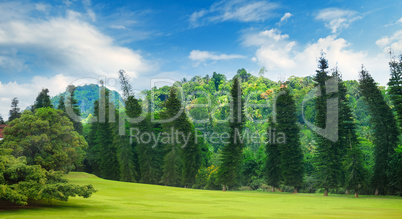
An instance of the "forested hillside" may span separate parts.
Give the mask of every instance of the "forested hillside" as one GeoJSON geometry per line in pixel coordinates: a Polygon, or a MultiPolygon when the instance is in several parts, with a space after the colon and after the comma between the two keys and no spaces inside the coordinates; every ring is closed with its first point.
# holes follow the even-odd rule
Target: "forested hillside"
{"type": "MultiPolygon", "coordinates": [[[[301,192],[313,192],[320,188],[317,183],[316,166],[317,147],[316,138],[313,131],[306,125],[306,121],[316,125],[317,112],[314,100],[305,100],[309,93],[313,90],[315,83],[312,77],[291,77],[286,81],[275,82],[261,75],[253,76],[244,69],[239,69],[236,76],[240,81],[247,108],[245,112],[247,119],[245,120],[243,136],[249,139],[251,134],[258,133],[262,137],[270,126],[267,122],[273,115],[274,104],[282,86],[285,85],[294,99],[296,106],[297,122],[302,151],[305,176],[301,192]]],[[[216,174],[220,164],[222,150],[225,144],[210,138],[211,134],[229,132],[228,120],[230,112],[228,101],[233,79],[227,79],[225,75],[214,72],[212,75],[196,76],[190,79],[185,78],[176,83],[178,99],[185,107],[188,119],[193,125],[199,139],[198,146],[201,151],[200,168],[192,185],[196,188],[220,189],[216,174]]],[[[84,134],[89,144],[86,162],[87,171],[92,172],[102,177],[119,180],[122,173],[118,174],[122,169],[120,158],[122,154],[119,144],[123,141],[128,143],[130,131],[127,127],[136,128],[141,132],[147,131],[158,133],[166,127],[156,121],[152,122],[150,117],[153,113],[155,120],[162,118],[165,111],[171,87],[166,86],[141,92],[146,98],[137,102],[137,112],[140,107],[149,112],[154,110],[142,123],[126,125],[127,131],[126,136],[119,140],[112,136],[117,136],[117,127],[102,127],[102,131],[109,130],[108,145],[103,146],[96,142],[101,141],[94,127],[99,125],[91,123],[84,124],[84,134]],[[110,148],[106,151],[100,152],[106,147],[110,148]],[[111,175],[105,173],[107,168],[111,175]],[[102,164],[105,169],[102,174],[102,164]]],[[[164,183],[162,167],[166,166],[166,154],[172,149],[167,149],[165,144],[157,142],[146,146],[135,142],[128,151],[131,157],[128,164],[133,170],[128,172],[130,181],[136,181],[148,183],[174,185],[184,185],[181,181],[182,161],[177,161],[177,168],[173,173],[178,175],[172,182],[164,183]],[[144,166],[142,162],[151,162],[144,166]]],[[[345,81],[347,105],[350,107],[356,127],[356,131],[360,147],[362,151],[364,168],[372,171],[374,164],[373,130],[370,126],[370,116],[368,106],[359,89],[359,83],[355,81],[345,81]]],[[[237,177],[235,188],[260,189],[266,187],[265,164],[266,157],[265,144],[261,141],[247,141],[244,145],[241,162],[241,172],[237,177]]],[[[84,115],[99,115],[99,110],[96,106],[88,107],[91,102],[98,104],[99,94],[99,88],[96,84],[77,88],[75,95],[86,111],[84,115]]],[[[372,188],[368,185],[374,173],[370,171],[365,174],[366,185],[363,189],[362,193],[371,193],[372,188]]],[[[393,107],[388,92],[385,87],[380,87],[383,97],[389,105],[393,107]]],[[[345,193],[346,188],[341,186],[331,192],[345,193]]],[[[116,119],[119,115],[118,105],[115,101],[116,119]]],[[[282,185],[283,190],[292,189],[282,185]]],[[[138,116],[139,112],[133,114],[138,116]]]]}

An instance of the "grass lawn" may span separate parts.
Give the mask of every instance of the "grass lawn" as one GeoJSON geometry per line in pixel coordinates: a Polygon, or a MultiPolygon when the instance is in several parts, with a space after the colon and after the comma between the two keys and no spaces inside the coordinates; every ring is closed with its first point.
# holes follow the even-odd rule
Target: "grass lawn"
{"type": "Polygon", "coordinates": [[[252,191],[248,192],[235,191],[231,192],[197,190],[160,186],[104,180],[90,174],[73,172],[67,176],[72,183],[83,184],[92,184],[98,191],[90,199],[78,198],[70,198],[68,202],[54,202],[50,205],[37,203],[31,206],[21,208],[5,207],[0,207],[0,218],[126,218],[130,217],[135,218],[157,217],[162,218],[194,218],[215,217],[240,218],[244,217],[295,218],[402,218],[402,198],[393,197],[381,198],[370,196],[362,196],[357,199],[350,195],[332,195],[325,197],[320,194],[293,194],[276,192],[270,193],[252,191]]]}

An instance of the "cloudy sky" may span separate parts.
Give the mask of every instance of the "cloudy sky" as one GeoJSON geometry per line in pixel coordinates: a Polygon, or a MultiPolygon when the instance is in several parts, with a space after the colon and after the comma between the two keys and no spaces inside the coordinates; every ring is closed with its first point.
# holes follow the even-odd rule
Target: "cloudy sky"
{"type": "Polygon", "coordinates": [[[52,96],[64,91],[68,84],[73,83],[77,85],[87,82],[94,82],[100,77],[107,81],[110,87],[117,86],[115,79],[119,69],[125,69],[129,74],[136,90],[150,89],[150,79],[164,79],[179,80],[184,77],[211,74],[215,71],[232,77],[240,67],[256,75],[261,67],[268,69],[265,76],[273,80],[282,79],[293,75],[302,76],[313,75],[317,66],[316,62],[321,50],[326,53],[331,68],[337,65],[345,79],[358,79],[358,71],[363,63],[381,85],[386,85],[389,74],[388,65],[390,48],[396,53],[402,52],[402,2],[398,0],[392,1],[365,0],[349,1],[338,0],[320,1],[294,1],[236,0],[160,1],[152,0],[130,3],[119,1],[66,0],[62,1],[0,1],[0,114],[7,119],[12,97],[19,97],[22,110],[32,104],[39,91],[43,88],[48,88],[52,96]]]}

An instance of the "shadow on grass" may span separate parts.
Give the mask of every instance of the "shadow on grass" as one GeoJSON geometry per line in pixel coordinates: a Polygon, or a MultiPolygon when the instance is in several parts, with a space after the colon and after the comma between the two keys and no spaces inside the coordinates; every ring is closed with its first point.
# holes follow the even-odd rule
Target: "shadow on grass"
{"type": "Polygon", "coordinates": [[[15,204],[15,203],[3,201],[0,201],[0,213],[8,212],[10,211],[31,210],[37,210],[46,208],[49,209],[56,209],[73,210],[77,210],[81,211],[86,210],[92,210],[96,209],[98,211],[102,211],[102,209],[105,209],[103,205],[89,205],[72,203],[60,201],[56,201],[54,200],[49,203],[47,200],[39,200],[35,201],[28,201],[28,205],[23,206],[15,204]]]}

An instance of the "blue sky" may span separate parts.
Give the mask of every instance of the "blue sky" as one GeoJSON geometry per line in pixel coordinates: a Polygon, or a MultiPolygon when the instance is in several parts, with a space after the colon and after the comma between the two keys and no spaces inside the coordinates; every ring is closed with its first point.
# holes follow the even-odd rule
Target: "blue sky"
{"type": "Polygon", "coordinates": [[[136,90],[149,89],[151,79],[164,79],[179,80],[185,77],[190,78],[196,75],[211,75],[214,71],[225,74],[230,79],[240,67],[256,75],[261,67],[268,69],[265,76],[276,81],[293,75],[300,76],[314,75],[316,67],[316,60],[322,50],[326,52],[331,68],[338,66],[345,79],[358,79],[358,71],[363,63],[381,85],[387,84],[389,73],[388,66],[389,56],[387,52],[391,49],[397,54],[402,52],[402,1],[396,1],[276,1],[254,0],[214,1],[210,0],[190,1],[112,1],[66,0],[62,1],[0,1],[0,114],[7,118],[12,97],[19,97],[21,108],[31,105],[42,87],[49,88],[51,96],[63,91],[68,84],[90,82],[100,77],[110,80],[109,86],[118,86],[115,82],[119,68],[128,71],[136,90]]]}

